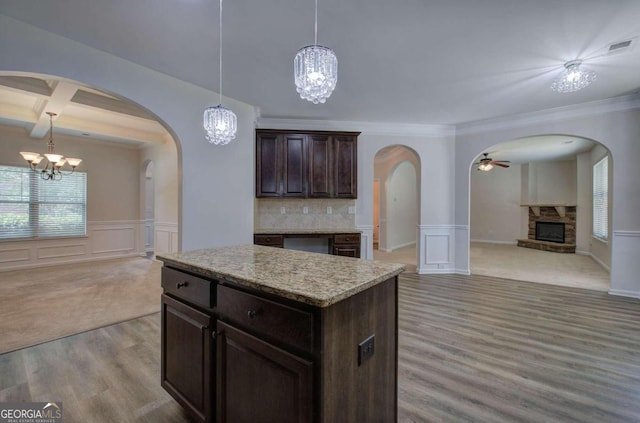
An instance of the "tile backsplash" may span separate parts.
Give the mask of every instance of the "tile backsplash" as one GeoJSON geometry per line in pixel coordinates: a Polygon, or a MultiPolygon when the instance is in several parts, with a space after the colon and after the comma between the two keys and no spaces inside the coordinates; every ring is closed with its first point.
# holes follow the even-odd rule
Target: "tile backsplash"
{"type": "Polygon", "coordinates": [[[356,200],[352,199],[280,199],[256,199],[255,209],[255,220],[254,224],[255,230],[278,229],[355,229],[355,206],[356,200]],[[331,207],[331,214],[327,213],[327,207],[331,207]],[[285,213],[280,213],[283,206],[285,213]],[[306,206],[307,214],[303,213],[306,206]],[[350,207],[353,213],[349,213],[350,207]]]}

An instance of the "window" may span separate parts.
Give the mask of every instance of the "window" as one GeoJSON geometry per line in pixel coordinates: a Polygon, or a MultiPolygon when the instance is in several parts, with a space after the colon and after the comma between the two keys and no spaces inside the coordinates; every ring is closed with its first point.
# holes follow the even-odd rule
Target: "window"
{"type": "Polygon", "coordinates": [[[29,238],[40,238],[70,236],[84,236],[86,232],[86,172],[75,172],[69,175],[64,175],[61,180],[52,181],[41,179],[39,174],[27,168],[7,166],[0,166],[0,239],[29,238]]]}
{"type": "Polygon", "coordinates": [[[602,240],[608,240],[608,157],[605,157],[594,165],[593,170],[593,236],[602,240]]]}

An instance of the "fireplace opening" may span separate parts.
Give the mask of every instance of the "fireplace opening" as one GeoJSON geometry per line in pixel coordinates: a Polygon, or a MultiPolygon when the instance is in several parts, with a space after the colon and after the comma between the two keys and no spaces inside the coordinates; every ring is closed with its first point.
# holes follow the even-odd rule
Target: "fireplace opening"
{"type": "Polygon", "coordinates": [[[536,240],[546,241],[560,243],[565,243],[565,224],[561,222],[541,222],[536,222],[535,237],[536,240]]]}

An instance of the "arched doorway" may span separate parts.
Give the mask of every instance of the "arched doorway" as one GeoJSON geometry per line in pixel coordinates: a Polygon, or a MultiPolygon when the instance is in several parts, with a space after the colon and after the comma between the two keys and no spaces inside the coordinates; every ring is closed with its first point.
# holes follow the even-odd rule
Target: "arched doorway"
{"type": "Polygon", "coordinates": [[[606,148],[593,140],[565,135],[541,135],[519,139],[495,145],[477,154],[480,159],[485,152],[495,161],[510,161],[510,168],[495,166],[489,171],[480,170],[477,159],[470,168],[470,273],[606,291],[610,288],[611,245],[609,241],[611,208],[610,193],[612,169],[611,156],[606,148]],[[603,159],[607,165],[604,192],[593,192],[594,178],[601,178],[603,159]],[[599,237],[593,235],[594,224],[605,229],[599,237]],[[548,230],[556,233],[545,235],[548,230]]]}
{"type": "Polygon", "coordinates": [[[418,155],[411,149],[405,146],[393,145],[382,149],[376,153],[374,161],[374,197],[373,211],[374,243],[378,248],[374,250],[374,259],[395,261],[408,264],[414,272],[417,261],[416,245],[417,239],[417,228],[419,221],[420,165],[418,155]]]}

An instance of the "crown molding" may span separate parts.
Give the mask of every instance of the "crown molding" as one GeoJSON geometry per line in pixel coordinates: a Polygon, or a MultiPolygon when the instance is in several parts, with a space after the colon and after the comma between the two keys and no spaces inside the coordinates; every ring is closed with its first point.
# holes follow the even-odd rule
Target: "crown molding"
{"type": "Polygon", "coordinates": [[[553,108],[539,111],[501,117],[487,120],[463,123],[456,126],[456,135],[465,135],[519,127],[527,125],[532,125],[549,122],[549,120],[561,120],[584,117],[601,114],[627,110],[640,109],[640,94],[631,94],[633,95],[620,96],[591,102],[553,108]]]}
{"type": "Polygon", "coordinates": [[[456,131],[454,125],[409,124],[350,121],[323,120],[305,119],[287,119],[258,117],[256,121],[256,128],[263,129],[283,129],[306,130],[356,131],[366,135],[421,136],[455,136],[456,131]]]}

